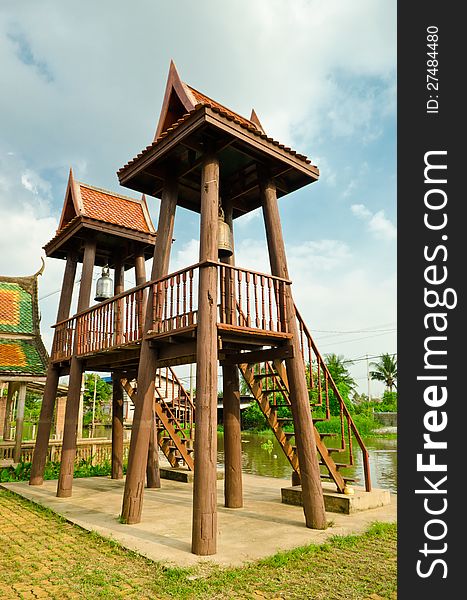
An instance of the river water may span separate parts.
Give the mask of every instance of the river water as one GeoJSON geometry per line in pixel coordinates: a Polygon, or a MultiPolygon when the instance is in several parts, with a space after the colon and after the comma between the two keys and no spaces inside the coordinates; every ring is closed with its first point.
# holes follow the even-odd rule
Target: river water
{"type": "MultiPolygon", "coordinates": [[[[287,479],[291,478],[292,469],[272,432],[254,433],[243,431],[242,436],[242,464],[244,472],[257,475],[287,479]]],[[[384,437],[368,437],[363,440],[369,453],[371,481],[373,487],[387,489],[393,492],[397,492],[397,439],[384,437]]],[[[355,485],[364,485],[364,479],[361,454],[356,444],[356,449],[355,453],[356,465],[345,470],[342,474],[356,479],[355,485]]],[[[219,468],[223,468],[224,460],[224,440],[223,433],[218,432],[218,460],[219,468]]],[[[111,428],[98,425],[95,432],[95,437],[111,438],[111,428]]],[[[89,432],[86,427],[83,432],[85,438],[89,437],[89,432]]]]}
{"type": "MultiPolygon", "coordinates": [[[[291,478],[292,469],[275,437],[269,432],[259,433],[242,432],[242,470],[247,473],[258,475],[287,479],[291,478]]],[[[387,489],[393,492],[397,492],[397,439],[391,439],[383,437],[369,437],[363,440],[369,452],[370,470],[372,487],[387,489]]],[[[356,448],[355,453],[356,464],[352,467],[346,469],[344,475],[355,478],[355,485],[364,486],[364,478],[361,453],[356,448]]],[[[218,463],[222,468],[224,460],[224,442],[223,433],[218,433],[218,463]]]]}

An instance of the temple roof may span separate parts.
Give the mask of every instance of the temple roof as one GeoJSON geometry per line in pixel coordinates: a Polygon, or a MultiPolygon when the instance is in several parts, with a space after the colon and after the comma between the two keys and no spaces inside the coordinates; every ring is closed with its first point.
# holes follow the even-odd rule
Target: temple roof
{"type": "Polygon", "coordinates": [[[138,199],[106,190],[75,180],[71,168],[70,171],[63,207],[57,231],[54,237],[43,246],[48,257],[64,259],[72,252],[78,254],[78,261],[82,260],[85,239],[92,238],[97,244],[95,266],[103,266],[107,264],[111,267],[116,261],[123,261],[125,270],[134,266],[134,258],[137,253],[142,251],[146,259],[152,257],[156,237],[156,233],[150,217],[144,194],[138,199]]]}
{"type": "Polygon", "coordinates": [[[4,379],[11,377],[28,379],[30,377],[45,376],[48,363],[48,355],[41,338],[39,324],[38,292],[37,277],[42,273],[43,267],[39,272],[31,276],[23,277],[10,277],[0,276],[0,378],[4,379]]]}
{"type": "Polygon", "coordinates": [[[200,105],[214,107],[234,118],[247,127],[252,127],[260,132],[265,133],[254,110],[253,109],[249,120],[195,89],[181,80],[179,74],[173,61],[170,62],[169,72],[164,97],[160,115],[154,138],[155,141],[185,114],[190,112],[200,105]]]}
{"type": "Polygon", "coordinates": [[[155,229],[150,218],[144,194],[140,200],[95,187],[75,180],[71,168],[64,205],[57,233],[63,229],[77,216],[82,216],[145,233],[154,233],[155,229]]]}
{"type": "Polygon", "coordinates": [[[161,112],[153,141],[117,171],[120,185],[161,199],[168,171],[177,174],[178,190],[177,205],[199,213],[201,209],[201,181],[202,165],[207,148],[218,157],[220,173],[220,193],[223,199],[232,202],[233,218],[239,217],[261,206],[260,178],[266,171],[276,184],[278,198],[319,180],[319,169],[305,156],[273,139],[266,134],[254,110],[248,120],[182,81],[173,62],[171,62],[161,112]]]}

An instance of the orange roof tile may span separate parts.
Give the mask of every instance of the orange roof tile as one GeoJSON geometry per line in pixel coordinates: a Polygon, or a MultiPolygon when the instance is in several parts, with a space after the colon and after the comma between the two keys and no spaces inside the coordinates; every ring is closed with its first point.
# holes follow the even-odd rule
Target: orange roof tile
{"type": "Polygon", "coordinates": [[[84,212],[85,216],[95,219],[129,228],[147,233],[151,232],[140,201],[107,192],[82,183],[79,183],[84,212]]]}
{"type": "Polygon", "coordinates": [[[224,106],[218,102],[210,98],[204,94],[187,85],[187,86],[194,96],[198,104],[206,105],[217,108],[227,114],[241,121],[245,125],[254,127],[255,129],[259,129],[253,122],[245,118],[224,106]]]}

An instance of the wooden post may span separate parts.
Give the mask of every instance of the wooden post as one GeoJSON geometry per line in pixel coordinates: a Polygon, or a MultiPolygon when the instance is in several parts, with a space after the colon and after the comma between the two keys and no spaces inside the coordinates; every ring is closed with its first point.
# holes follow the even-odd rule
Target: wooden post
{"type": "Polygon", "coordinates": [[[16,411],[16,422],[15,445],[13,457],[14,462],[16,463],[20,462],[21,458],[21,448],[23,433],[24,416],[26,393],[27,384],[23,382],[19,384],[19,390],[18,395],[16,411]]]}
{"type": "MultiPolygon", "coordinates": [[[[131,524],[140,522],[142,509],[144,478],[146,467],[153,416],[155,385],[156,354],[143,337],[141,348],[138,375],[138,384],[129,455],[122,509],[122,521],[131,524]]],[[[151,280],[157,279],[168,273],[169,263],[175,213],[177,202],[178,183],[174,173],[169,172],[162,195],[158,224],[151,280]]],[[[145,332],[152,327],[152,310],[153,296],[151,292],[148,297],[145,324],[145,332]]],[[[157,460],[156,452],[153,460],[157,460]]]]}
{"type": "MultiPolygon", "coordinates": [[[[116,302],[116,307],[114,319],[114,327],[115,343],[118,345],[122,343],[123,317],[123,301],[121,300],[116,302]]],[[[124,268],[121,260],[117,260],[115,264],[114,273],[114,296],[124,292],[124,268]]]]}
{"type": "MultiPolygon", "coordinates": [[[[152,423],[149,441],[146,474],[147,488],[157,488],[161,487],[158,456],[158,450],[156,438],[156,429],[154,409],[153,408],[152,423]]],[[[137,286],[145,283],[147,279],[144,253],[140,248],[135,255],[135,280],[137,286]]],[[[138,300],[142,305],[142,321],[145,322],[145,305],[143,296],[138,300]]],[[[147,293],[146,295],[146,303],[147,301],[147,293]]],[[[141,312],[137,311],[138,315],[141,312]]]]}
{"type": "MultiPolygon", "coordinates": [[[[47,456],[51,425],[56,401],[56,395],[60,374],[60,368],[49,361],[49,363],[44,391],[32,464],[29,485],[42,485],[43,481],[43,477],[47,456]]],[[[69,317],[77,265],[77,258],[75,254],[69,254],[67,258],[63,277],[62,288],[57,315],[57,322],[63,321],[69,317]]]]}
{"type": "MultiPolygon", "coordinates": [[[[287,286],[285,296],[285,310],[287,318],[288,332],[292,334],[293,357],[285,360],[290,390],[291,404],[302,488],[303,507],[305,516],[306,526],[315,529],[326,529],[325,508],[318,461],[303,360],[299,344],[299,334],[296,321],[294,304],[289,285],[287,286]]],[[[285,248],[280,220],[275,183],[269,175],[263,172],[260,177],[262,204],[271,269],[273,275],[289,279],[285,248]]]]}
{"type": "MultiPolygon", "coordinates": [[[[234,365],[222,366],[223,382],[223,413],[224,435],[224,503],[227,508],[241,508],[243,504],[242,477],[241,419],[240,414],[240,399],[239,376],[238,368],[234,365]]],[[[231,283],[231,271],[226,268],[225,294],[226,314],[230,314],[231,308],[231,296],[229,292],[231,283]]],[[[223,205],[225,220],[233,233],[233,217],[232,204],[224,200],[223,205]]],[[[234,255],[220,259],[227,264],[234,265],[234,255]]]]}
{"type": "MultiPolygon", "coordinates": [[[[79,402],[83,369],[82,361],[78,359],[76,355],[78,347],[78,336],[75,332],[73,353],[70,363],[70,369],[62,448],[60,472],[57,488],[57,497],[71,497],[76,447],[77,424],[79,409],[79,402]]],[[[85,245],[81,278],[77,309],[77,314],[89,307],[96,250],[96,240],[87,238],[85,245]]]]}
{"type": "Polygon", "coordinates": [[[13,398],[14,394],[17,389],[17,384],[10,381],[8,384],[7,397],[6,401],[4,421],[3,436],[3,440],[6,441],[10,440],[11,418],[11,414],[13,402],[13,398]]]}
{"type": "Polygon", "coordinates": [[[121,383],[122,373],[115,370],[112,374],[113,393],[112,398],[112,445],[111,476],[112,479],[123,479],[123,389],[121,383]]]}
{"type": "MultiPolygon", "coordinates": [[[[217,543],[217,353],[217,267],[213,265],[200,266],[198,300],[196,402],[196,433],[194,446],[195,460],[193,499],[192,553],[199,555],[211,555],[216,553],[217,543]]],[[[218,213],[219,191],[219,160],[214,154],[206,154],[202,167],[200,237],[200,262],[218,259],[218,213]]]]}
{"type": "MultiPolygon", "coordinates": [[[[111,467],[111,479],[123,479],[123,390],[120,381],[123,375],[118,371],[113,371],[112,376],[112,444],[111,467]]],[[[124,292],[124,269],[121,260],[117,260],[115,265],[114,274],[114,296],[124,292]]],[[[115,318],[114,329],[117,341],[120,339],[122,331],[122,317],[121,304],[118,302],[115,318]]]]}

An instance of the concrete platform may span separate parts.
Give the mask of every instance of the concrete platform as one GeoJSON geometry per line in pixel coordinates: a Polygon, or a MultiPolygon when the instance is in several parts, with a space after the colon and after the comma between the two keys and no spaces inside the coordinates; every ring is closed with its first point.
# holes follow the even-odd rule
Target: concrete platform
{"type": "Polygon", "coordinates": [[[281,500],[281,490],[288,480],[244,474],[244,509],[226,509],[223,505],[223,482],[218,480],[218,553],[209,557],[199,557],[191,553],[192,484],[163,479],[161,489],[145,489],[142,522],[135,525],[121,524],[118,519],[121,509],[124,485],[123,480],[118,481],[105,477],[75,479],[72,498],[56,498],[56,481],[45,481],[42,486],[29,486],[27,482],[5,483],[0,486],[52,510],[87,530],[94,531],[156,561],[171,565],[186,566],[206,562],[228,565],[241,565],[249,561],[265,557],[280,551],[312,543],[323,543],[329,536],[364,532],[374,521],[396,522],[396,496],[391,494],[391,503],[385,506],[351,514],[327,513],[329,526],[324,532],[305,528],[303,512],[300,507],[283,504],[281,500]]]}
{"type": "MultiPolygon", "coordinates": [[[[390,491],[382,489],[374,489],[367,493],[364,488],[352,486],[353,494],[351,495],[337,493],[334,485],[323,483],[325,507],[326,511],[336,513],[351,514],[388,505],[391,503],[390,491]]],[[[281,492],[282,502],[289,505],[302,506],[302,493],[301,486],[290,486],[281,488],[281,492]]]]}
{"type": "MultiPolygon", "coordinates": [[[[187,483],[193,483],[194,479],[194,472],[184,468],[168,467],[164,467],[160,466],[160,475],[161,479],[167,479],[187,483]]],[[[224,477],[224,472],[218,469],[217,474],[217,479],[221,481],[224,477]]]]}

